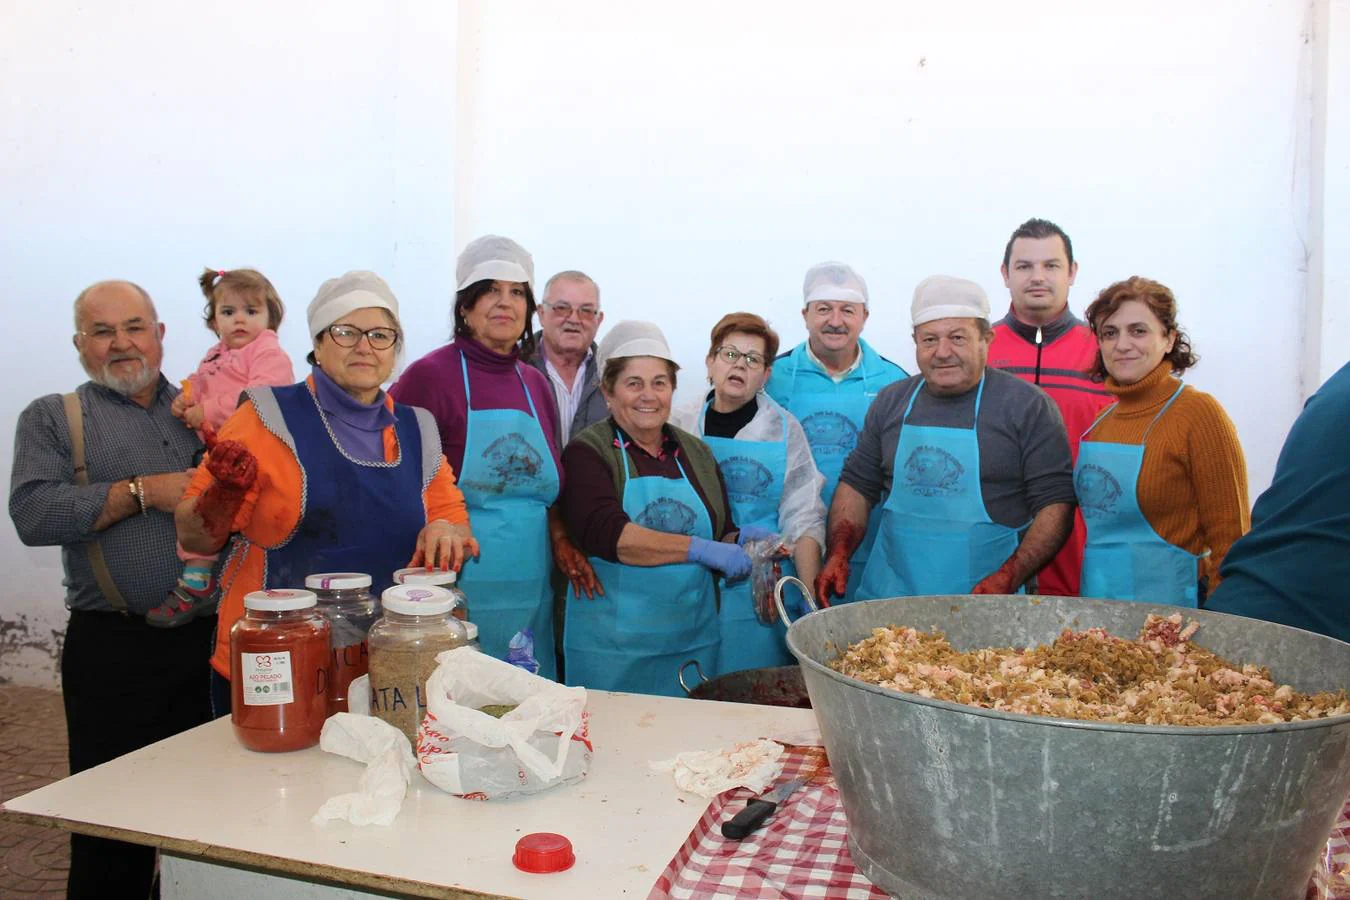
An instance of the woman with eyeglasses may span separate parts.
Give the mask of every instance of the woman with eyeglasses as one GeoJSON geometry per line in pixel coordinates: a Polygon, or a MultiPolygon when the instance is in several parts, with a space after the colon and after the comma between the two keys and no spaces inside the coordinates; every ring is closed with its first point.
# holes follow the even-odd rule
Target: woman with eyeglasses
{"type": "Polygon", "coordinates": [[[244,595],[261,589],[302,587],[309,574],[347,570],[371,575],[376,594],[391,583],[393,571],[408,565],[458,569],[479,550],[471,531],[464,497],[443,454],[436,422],[428,412],[397,403],[380,388],[390,376],[403,343],[396,298],[382,279],[370,272],[355,271],[325,282],[308,308],[312,374],[301,383],[284,388],[251,388],[235,413],[224,423],[175,512],[180,542],[188,552],[216,553],[235,535],[220,581],[228,587],[221,604],[215,651],[213,696],[218,714],[229,710],[229,631],[242,612],[244,595]]]}
{"type": "MultiPolygon", "coordinates": [[[[821,495],[825,477],[817,469],[806,435],[797,419],[763,391],[779,346],[779,337],[761,316],[740,311],[725,316],[713,327],[706,362],[710,390],[696,405],[680,410],[674,423],[701,437],[716,457],[743,540],[777,533],[788,548],[798,576],[811,585],[819,571],[827,513],[821,495]]],[[[749,580],[722,586],[719,620],[721,647],[716,668],[719,674],[744,669],[791,664],[793,659],[785,644],[785,623],[764,624],[757,617],[749,580]]]]}
{"type": "Polygon", "coordinates": [[[428,409],[438,422],[444,453],[458,475],[482,553],[463,568],[460,577],[484,653],[505,659],[512,636],[529,628],[540,676],[556,678],[552,581],[553,547],[568,541],[553,509],[561,486],[557,422],[554,395],[546,377],[522,361],[534,351],[535,340],[530,325],[535,312],[533,257],[509,238],[489,235],[470,242],[457,259],[453,341],[412,363],[390,390],[397,400],[428,409]]]}

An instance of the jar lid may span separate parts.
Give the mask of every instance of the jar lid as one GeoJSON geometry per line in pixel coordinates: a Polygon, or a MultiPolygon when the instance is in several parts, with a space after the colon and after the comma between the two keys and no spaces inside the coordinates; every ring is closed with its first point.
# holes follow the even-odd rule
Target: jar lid
{"type": "Polygon", "coordinates": [[[316,596],[312,591],[296,589],[270,589],[250,593],[245,596],[244,601],[245,609],[265,611],[289,611],[314,607],[318,601],[316,596]]]}
{"type": "Polygon", "coordinates": [[[533,833],[521,837],[517,842],[513,859],[514,866],[523,871],[534,873],[550,873],[564,871],[572,867],[575,861],[575,857],[572,845],[565,836],[554,833],[533,833]]]}
{"type": "Polygon", "coordinates": [[[457,573],[453,570],[444,571],[422,567],[412,567],[398,570],[394,572],[393,579],[396,584],[425,584],[440,585],[455,584],[457,580],[457,573]]]}
{"type": "Polygon", "coordinates": [[[396,584],[386,589],[381,596],[381,601],[385,610],[399,614],[420,616],[443,615],[448,614],[454,604],[454,596],[443,588],[428,584],[396,584]]]}
{"type": "Polygon", "coordinates": [[[371,575],[351,572],[345,573],[327,573],[313,574],[306,576],[305,583],[306,588],[322,590],[350,590],[370,587],[373,583],[371,575]]]}
{"type": "Polygon", "coordinates": [[[469,641],[473,641],[477,639],[479,630],[477,624],[466,621],[461,623],[466,631],[466,636],[469,641]]]}

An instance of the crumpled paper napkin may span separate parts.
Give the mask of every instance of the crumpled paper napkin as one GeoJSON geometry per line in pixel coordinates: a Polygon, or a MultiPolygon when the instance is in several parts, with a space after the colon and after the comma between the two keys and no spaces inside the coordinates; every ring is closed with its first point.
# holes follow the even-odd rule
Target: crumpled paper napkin
{"type": "MultiPolygon", "coordinates": [[[[318,825],[337,818],[355,825],[391,825],[402,806],[415,764],[410,742],[400,730],[378,718],[355,712],[334,714],[324,723],[319,747],[324,750],[367,764],[356,791],[330,797],[310,820],[318,825]]],[[[364,687],[353,681],[350,697],[368,696],[368,689],[364,687]]]]}
{"type": "Polygon", "coordinates": [[[783,744],[767,739],[743,742],[722,749],[684,752],[671,759],[649,763],[653,771],[671,771],[678,788],[709,798],[736,787],[745,787],[757,794],[762,793],[776,780],[783,767],[781,757],[785,750],[783,744]]]}

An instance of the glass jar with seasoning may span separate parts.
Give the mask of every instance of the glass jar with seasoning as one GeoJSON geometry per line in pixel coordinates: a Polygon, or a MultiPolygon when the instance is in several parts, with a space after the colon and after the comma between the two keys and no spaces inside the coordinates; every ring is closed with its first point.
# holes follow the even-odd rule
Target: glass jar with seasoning
{"type": "Polygon", "coordinates": [[[434,585],[416,584],[397,584],[385,590],[381,596],[383,614],[368,633],[371,713],[401,730],[416,749],[418,731],[426,712],[426,682],[436,667],[436,656],[443,651],[465,646],[468,639],[464,625],[450,614],[455,599],[450,592],[434,585]]]}
{"type": "Polygon", "coordinates": [[[370,590],[372,579],[370,575],[358,573],[322,573],[306,576],[305,587],[316,594],[319,613],[327,619],[331,627],[330,647],[331,651],[330,670],[332,679],[327,690],[329,714],[348,711],[348,691],[352,681],[368,672],[367,634],[379,615],[378,602],[370,590]]]}
{"type": "Polygon", "coordinates": [[[457,573],[453,570],[440,570],[421,567],[399,569],[393,573],[394,584],[419,584],[432,585],[443,588],[450,592],[454,598],[455,604],[452,609],[452,615],[462,621],[467,621],[469,617],[468,599],[466,595],[457,585],[457,573]]]}
{"type": "Polygon", "coordinates": [[[328,712],[327,689],[330,679],[330,623],[316,611],[317,598],[311,591],[283,589],[249,593],[244,599],[244,614],[231,629],[231,719],[237,739],[248,749],[263,752],[283,752],[303,749],[317,744],[328,712]]]}

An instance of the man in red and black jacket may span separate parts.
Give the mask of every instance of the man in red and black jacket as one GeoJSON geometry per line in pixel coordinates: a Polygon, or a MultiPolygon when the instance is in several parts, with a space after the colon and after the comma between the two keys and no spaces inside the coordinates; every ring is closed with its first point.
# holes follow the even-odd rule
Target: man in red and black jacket
{"type": "MultiPolygon", "coordinates": [[[[1041,387],[1054,401],[1062,413],[1075,461],[1081,436],[1111,399],[1101,385],[1090,378],[1097,351],[1097,340],[1088,326],[1068,309],[1068,294],[1078,272],[1069,237],[1057,224],[1035,217],[1018,226],[1006,244],[1001,273],[1012,298],[1008,314],[995,325],[988,365],[1005,370],[1041,387]]],[[[1081,514],[1076,511],[1073,532],[1059,554],[1039,573],[1037,589],[1042,594],[1075,596],[1079,591],[1082,557],[1086,533],[1081,514]]]]}

